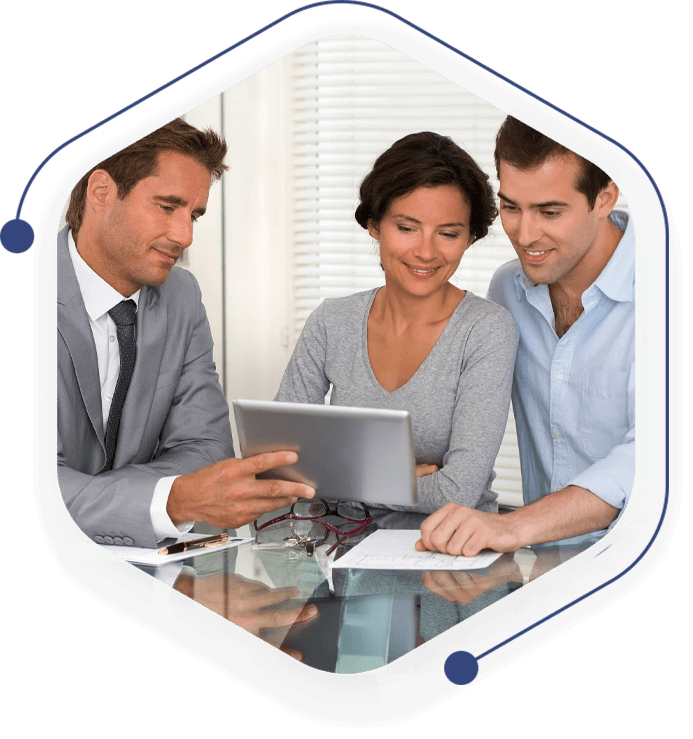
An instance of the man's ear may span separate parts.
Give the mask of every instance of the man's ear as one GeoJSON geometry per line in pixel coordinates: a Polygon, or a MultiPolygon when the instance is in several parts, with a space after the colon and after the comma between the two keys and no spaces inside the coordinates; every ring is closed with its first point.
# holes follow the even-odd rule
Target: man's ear
{"type": "Polygon", "coordinates": [[[117,196],[117,185],[106,170],[101,169],[97,169],[89,175],[86,194],[87,206],[93,208],[96,212],[101,213],[113,202],[117,196]]]}
{"type": "Polygon", "coordinates": [[[373,220],[369,219],[368,224],[368,231],[370,235],[374,240],[379,241],[379,231],[378,227],[373,220]]]}
{"type": "Polygon", "coordinates": [[[609,216],[616,204],[620,193],[618,188],[613,181],[609,181],[605,188],[598,194],[595,203],[596,214],[600,218],[605,218],[609,216]]]}

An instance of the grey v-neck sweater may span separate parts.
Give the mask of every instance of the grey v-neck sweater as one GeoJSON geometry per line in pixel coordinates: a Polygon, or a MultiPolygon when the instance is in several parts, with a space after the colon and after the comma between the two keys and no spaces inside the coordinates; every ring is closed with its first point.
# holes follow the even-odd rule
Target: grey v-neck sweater
{"type": "Polygon", "coordinates": [[[419,504],[414,508],[397,507],[429,514],[450,501],[485,511],[497,511],[496,494],[490,488],[495,475],[493,467],[503,436],[508,416],[517,333],[513,319],[506,309],[468,292],[455,310],[434,347],[416,372],[405,385],[392,392],[386,391],[378,382],[371,368],[367,347],[367,319],[378,288],[346,297],[326,300],[309,316],[284,375],[275,401],[322,404],[331,385],[330,403],[334,405],[405,410],[411,414],[416,463],[438,465],[439,472],[418,479],[419,504]]]}

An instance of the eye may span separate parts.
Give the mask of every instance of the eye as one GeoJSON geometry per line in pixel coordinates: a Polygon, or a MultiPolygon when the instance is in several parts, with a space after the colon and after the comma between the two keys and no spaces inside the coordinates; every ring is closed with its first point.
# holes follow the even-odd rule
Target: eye
{"type": "Polygon", "coordinates": [[[171,213],[175,210],[172,206],[168,205],[163,205],[163,204],[159,207],[166,213],[171,213]]]}
{"type": "Polygon", "coordinates": [[[556,218],[561,215],[561,211],[542,211],[542,215],[547,218],[556,218]]]}
{"type": "Polygon", "coordinates": [[[459,232],[441,232],[441,236],[446,239],[453,240],[459,238],[460,234],[459,232]]]}
{"type": "Polygon", "coordinates": [[[397,224],[397,227],[399,231],[406,233],[410,233],[414,231],[414,228],[403,224],[397,224]]]}
{"type": "Polygon", "coordinates": [[[518,210],[516,206],[510,204],[502,201],[501,204],[501,210],[508,212],[515,212],[518,210]]]}

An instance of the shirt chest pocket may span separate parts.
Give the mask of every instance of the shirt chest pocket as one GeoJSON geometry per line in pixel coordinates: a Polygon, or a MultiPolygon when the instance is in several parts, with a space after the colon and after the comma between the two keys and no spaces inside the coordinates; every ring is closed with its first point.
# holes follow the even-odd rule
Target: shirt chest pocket
{"type": "Polygon", "coordinates": [[[613,447],[621,444],[629,428],[628,401],[628,387],[629,373],[620,371],[585,369],[583,373],[582,404],[580,416],[581,436],[585,453],[591,458],[598,459],[605,457],[613,447]]]}

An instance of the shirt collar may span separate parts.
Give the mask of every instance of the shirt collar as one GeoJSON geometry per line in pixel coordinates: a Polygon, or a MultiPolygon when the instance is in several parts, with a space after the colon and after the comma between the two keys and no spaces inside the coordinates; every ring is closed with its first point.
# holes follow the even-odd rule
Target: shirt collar
{"type": "MultiPolygon", "coordinates": [[[[623,233],[618,245],[609,261],[588,290],[595,286],[604,294],[615,301],[621,302],[633,300],[634,290],[635,246],[634,230],[631,217],[626,211],[614,210],[610,215],[610,219],[623,233]]],[[[538,288],[546,289],[546,285],[537,285],[527,278],[518,262],[517,270],[514,276],[518,299],[522,298],[523,292],[538,288]]]]}
{"type": "MultiPolygon", "coordinates": [[[[68,230],[68,248],[87,313],[92,321],[97,320],[125,298],[94,271],[89,266],[83,259],[77,250],[71,230],[68,230]]],[[[140,290],[129,297],[138,305],[140,290]]]]}
{"type": "Polygon", "coordinates": [[[618,210],[611,213],[610,219],[623,233],[620,242],[609,261],[593,284],[605,295],[615,301],[622,302],[634,300],[635,240],[632,219],[627,212],[618,210]]]}

